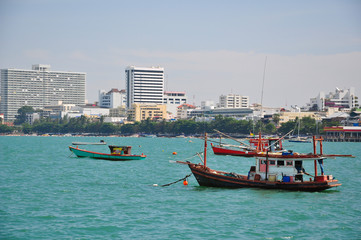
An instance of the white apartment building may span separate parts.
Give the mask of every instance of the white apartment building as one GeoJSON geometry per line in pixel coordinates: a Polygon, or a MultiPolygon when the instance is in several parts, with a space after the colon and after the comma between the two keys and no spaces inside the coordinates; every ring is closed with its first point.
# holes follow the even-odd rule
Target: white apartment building
{"type": "Polygon", "coordinates": [[[218,107],[221,108],[249,108],[249,96],[243,96],[235,94],[230,94],[226,95],[221,95],[219,98],[219,103],[218,107]]]}
{"type": "Polygon", "coordinates": [[[158,67],[150,67],[152,68],[130,66],[126,68],[125,73],[126,84],[127,108],[130,109],[134,103],[143,104],[163,104],[164,82],[164,68],[158,67]]]}
{"type": "Polygon", "coordinates": [[[325,92],[320,92],[317,97],[313,98],[310,99],[310,103],[307,104],[307,108],[310,110],[314,110],[314,111],[318,110],[321,111],[327,110],[329,108],[347,108],[352,109],[350,108],[358,107],[358,99],[355,95],[355,89],[356,88],[352,87],[346,90],[342,89],[340,89],[336,87],[335,92],[331,92],[327,94],[323,93],[325,92]]]}
{"type": "Polygon", "coordinates": [[[181,104],[187,103],[187,97],[185,92],[180,92],[166,91],[165,93],[164,91],[163,104],[165,104],[167,108],[167,112],[168,112],[174,117],[178,116],[177,115],[177,110],[178,106],[183,105],[181,104]]]}
{"type": "Polygon", "coordinates": [[[126,104],[126,97],[125,90],[119,90],[115,88],[114,87],[111,91],[107,92],[104,90],[100,90],[99,93],[99,106],[103,108],[117,108],[121,106],[126,104]]]}
{"type": "Polygon", "coordinates": [[[85,105],[85,91],[86,73],[76,72],[50,71],[50,65],[37,64],[32,66],[32,70],[16,69],[1,69],[1,88],[0,93],[1,97],[0,112],[4,114],[5,121],[14,121],[18,109],[26,105],[31,106],[36,109],[49,105],[51,101],[61,101],[65,104],[85,105]]]}

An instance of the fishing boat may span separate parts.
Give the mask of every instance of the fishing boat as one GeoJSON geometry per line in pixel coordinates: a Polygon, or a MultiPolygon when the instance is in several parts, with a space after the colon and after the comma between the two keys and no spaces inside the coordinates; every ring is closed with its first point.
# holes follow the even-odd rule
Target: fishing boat
{"type": "Polygon", "coordinates": [[[301,154],[302,157],[287,157],[273,156],[270,158],[268,154],[255,156],[256,161],[254,165],[250,167],[247,175],[243,175],[232,172],[227,172],[215,170],[207,167],[207,138],[205,136],[204,157],[203,163],[196,163],[176,161],[179,163],[188,165],[200,186],[228,188],[253,188],[278,189],[300,191],[322,191],[331,188],[337,187],[342,185],[331,175],[325,175],[323,164],[324,159],[328,156],[338,157],[343,155],[324,155],[322,148],[322,137],[318,139],[314,138],[314,153],[310,154],[301,154]],[[308,173],[304,170],[304,161],[314,161],[314,175],[308,173]],[[318,141],[320,144],[320,153],[316,153],[316,148],[318,141]]]}
{"type": "Polygon", "coordinates": [[[311,143],[311,140],[309,138],[305,137],[296,136],[298,137],[288,139],[289,142],[304,143],[311,143]]]}
{"type": "Polygon", "coordinates": [[[143,153],[140,155],[132,155],[131,152],[131,146],[119,146],[109,145],[110,150],[111,154],[95,152],[82,149],[79,149],[78,146],[76,147],[69,146],[70,151],[71,151],[78,157],[87,157],[97,159],[101,159],[115,161],[121,161],[138,160],[142,160],[146,158],[146,154],[145,156],[143,153]]]}
{"type": "Polygon", "coordinates": [[[215,145],[211,143],[212,150],[215,155],[228,155],[246,157],[255,157],[258,152],[266,151],[267,148],[268,151],[275,152],[283,151],[282,142],[282,138],[262,138],[260,135],[259,138],[249,138],[249,144],[246,144],[219,131],[215,130],[217,132],[222,135],[241,144],[239,145],[225,144],[220,143],[219,145],[215,145]]]}
{"type": "Polygon", "coordinates": [[[211,145],[212,149],[215,155],[228,155],[246,157],[255,157],[258,151],[264,151],[269,148],[269,151],[281,151],[283,150],[282,146],[282,142],[280,138],[261,138],[261,142],[259,139],[255,138],[251,138],[250,140],[249,138],[249,145],[245,146],[240,145],[224,144],[214,145],[212,142],[211,145]]]}

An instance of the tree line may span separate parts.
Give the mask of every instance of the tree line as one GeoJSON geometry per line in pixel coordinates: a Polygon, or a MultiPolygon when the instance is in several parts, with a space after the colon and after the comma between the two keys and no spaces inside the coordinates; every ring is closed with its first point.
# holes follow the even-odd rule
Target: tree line
{"type": "MultiPolygon", "coordinates": [[[[35,111],[29,107],[24,107],[19,110],[15,123],[19,126],[11,127],[4,125],[0,125],[0,133],[10,133],[14,131],[22,132],[25,134],[44,134],[48,133],[57,134],[64,134],[68,133],[79,134],[89,133],[103,135],[119,134],[120,135],[129,135],[138,133],[151,134],[177,135],[184,134],[186,135],[201,134],[205,132],[215,132],[212,130],[216,129],[222,132],[227,133],[247,135],[251,133],[256,133],[260,131],[264,134],[276,134],[283,135],[295,129],[294,135],[298,133],[296,129],[298,120],[286,122],[277,127],[279,120],[279,115],[276,114],[272,119],[254,122],[250,120],[238,120],[228,117],[216,116],[214,120],[209,122],[199,122],[192,120],[180,120],[169,122],[164,120],[160,122],[153,121],[149,119],[131,124],[114,124],[104,122],[102,117],[96,121],[94,121],[84,116],[77,118],[68,118],[66,115],[63,119],[53,120],[49,118],[43,118],[34,121],[33,125],[26,123],[25,118],[26,112],[35,111]]],[[[337,123],[325,123],[317,124],[314,118],[304,116],[301,120],[300,134],[306,135],[322,134],[323,127],[330,125],[337,125],[337,123]]]]}

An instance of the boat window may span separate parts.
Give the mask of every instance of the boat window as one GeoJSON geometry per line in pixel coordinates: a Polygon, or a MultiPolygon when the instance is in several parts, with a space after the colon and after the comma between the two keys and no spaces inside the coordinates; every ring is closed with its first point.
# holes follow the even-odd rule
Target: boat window
{"type": "Polygon", "coordinates": [[[266,160],[261,160],[261,164],[266,164],[266,160]]]}
{"type": "Polygon", "coordinates": [[[289,166],[293,166],[293,162],[291,161],[286,161],[286,165],[289,166]]]}
{"type": "Polygon", "coordinates": [[[283,160],[279,160],[278,162],[277,160],[277,166],[284,166],[284,161],[283,160]]]}
{"type": "Polygon", "coordinates": [[[271,165],[275,165],[275,160],[270,160],[269,163],[271,165]]]}

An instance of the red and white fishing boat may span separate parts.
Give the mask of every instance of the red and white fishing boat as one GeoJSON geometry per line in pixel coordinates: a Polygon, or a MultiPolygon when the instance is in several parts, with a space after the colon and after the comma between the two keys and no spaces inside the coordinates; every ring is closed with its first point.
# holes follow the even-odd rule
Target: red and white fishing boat
{"type": "Polygon", "coordinates": [[[240,145],[225,144],[220,143],[219,145],[214,145],[212,142],[211,145],[212,149],[215,155],[228,155],[246,157],[255,157],[258,152],[262,152],[267,150],[270,152],[279,152],[283,150],[282,143],[282,138],[262,138],[261,135],[257,138],[249,138],[249,144],[246,144],[235,139],[221,132],[216,130],[220,134],[236,141],[240,143],[240,145]]]}
{"type": "Polygon", "coordinates": [[[341,156],[352,156],[350,155],[323,155],[322,137],[318,139],[313,138],[314,152],[311,154],[299,154],[298,157],[288,157],[291,155],[273,155],[270,157],[269,153],[265,155],[261,155],[261,153],[256,153],[255,157],[255,165],[251,166],[247,175],[242,175],[231,172],[227,172],[210,169],[207,165],[207,137],[205,137],[204,158],[203,163],[195,164],[196,163],[176,161],[179,163],[187,164],[194,175],[200,186],[231,188],[254,188],[279,189],[301,191],[320,191],[340,186],[342,185],[331,175],[326,175],[324,171],[323,164],[324,159],[328,156],[336,157],[341,156]],[[304,171],[304,161],[314,161],[314,174],[312,175],[304,171]],[[320,153],[315,152],[318,141],[320,144],[320,153]]]}

